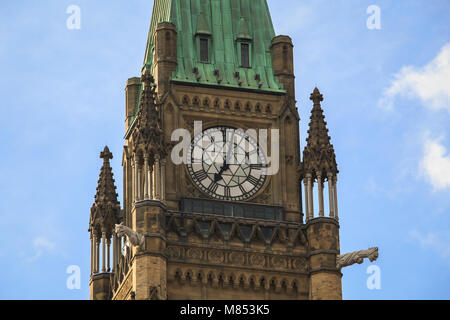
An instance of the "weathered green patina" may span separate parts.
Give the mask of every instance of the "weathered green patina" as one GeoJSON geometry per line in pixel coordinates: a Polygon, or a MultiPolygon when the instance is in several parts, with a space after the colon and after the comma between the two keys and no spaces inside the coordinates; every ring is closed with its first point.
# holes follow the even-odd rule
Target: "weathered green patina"
{"type": "MultiPolygon", "coordinates": [[[[268,5],[266,0],[154,0],[154,4],[143,68],[153,70],[154,36],[158,24],[164,22],[172,22],[177,28],[177,69],[171,77],[171,81],[184,84],[213,86],[225,88],[247,90],[281,94],[285,92],[282,85],[274,75],[270,47],[275,34],[268,5]],[[201,37],[209,39],[209,61],[205,63],[200,61],[200,54],[199,41],[201,37]],[[249,44],[249,67],[241,67],[241,43],[249,44]]],[[[136,112],[140,106],[136,105],[136,112]]]]}
{"type": "Polygon", "coordinates": [[[275,34],[268,6],[266,0],[155,0],[144,63],[144,67],[152,69],[153,51],[154,47],[153,36],[159,22],[171,22],[176,26],[178,35],[178,67],[172,78],[172,81],[196,84],[209,85],[277,92],[284,92],[281,85],[273,74],[272,61],[270,50],[271,42],[275,34]],[[210,63],[200,63],[200,52],[197,38],[205,37],[210,39],[210,63]],[[240,42],[250,43],[250,68],[241,67],[240,42]]]}

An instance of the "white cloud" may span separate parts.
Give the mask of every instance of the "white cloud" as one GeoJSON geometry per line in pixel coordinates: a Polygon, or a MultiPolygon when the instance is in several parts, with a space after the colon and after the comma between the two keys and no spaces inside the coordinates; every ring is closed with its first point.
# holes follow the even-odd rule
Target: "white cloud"
{"type": "Polygon", "coordinates": [[[415,98],[419,98],[422,104],[429,109],[436,110],[444,109],[450,112],[450,43],[444,45],[437,56],[430,62],[426,65],[422,67],[407,66],[402,68],[396,75],[389,88],[385,90],[383,98],[380,101],[380,105],[388,109],[392,108],[394,103],[394,99],[398,96],[406,97],[411,99],[415,98]]]}
{"type": "Polygon", "coordinates": [[[422,160],[420,164],[420,168],[421,172],[433,186],[435,190],[445,189],[450,187],[450,155],[448,155],[445,147],[441,144],[439,140],[434,140],[426,137],[424,144],[424,154],[422,160]]]}
{"type": "Polygon", "coordinates": [[[52,250],[55,248],[55,244],[52,242],[42,237],[39,237],[35,239],[34,238],[33,245],[35,248],[39,248],[47,250],[52,250]]]}
{"type": "Polygon", "coordinates": [[[426,249],[430,249],[436,252],[440,256],[450,262],[450,238],[442,239],[438,234],[431,232],[424,234],[421,233],[416,230],[410,232],[411,238],[418,242],[420,246],[426,249]]]}
{"type": "Polygon", "coordinates": [[[33,240],[33,243],[34,255],[29,258],[28,261],[31,262],[36,260],[40,257],[45,253],[55,253],[56,244],[43,237],[38,237],[33,240]]]}

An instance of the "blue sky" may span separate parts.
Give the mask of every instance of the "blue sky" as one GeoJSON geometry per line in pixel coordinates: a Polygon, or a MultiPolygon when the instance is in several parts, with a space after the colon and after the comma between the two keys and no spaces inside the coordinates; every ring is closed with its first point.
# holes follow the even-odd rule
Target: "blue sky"
{"type": "MultiPolygon", "coordinates": [[[[368,262],[344,269],[343,290],[345,299],[450,299],[450,125],[450,3],[446,0],[351,0],[269,0],[276,33],[291,35],[295,45],[296,84],[303,148],[311,106],[309,95],[316,84],[325,96],[324,107],[340,170],[339,183],[339,205],[341,221],[341,251],[346,252],[379,246],[381,256],[375,264],[381,269],[381,290],[369,290],[366,285],[368,262]],[[377,4],[381,10],[381,30],[368,30],[366,8],[377,4]]],[[[2,236],[0,251],[0,299],[88,299],[89,251],[88,221],[101,163],[99,153],[107,143],[115,156],[112,163],[120,195],[122,190],[121,162],[124,128],[124,86],[127,78],[138,75],[142,63],[153,0],[110,1],[21,0],[0,2],[0,63],[1,129],[0,188],[3,199],[0,203],[0,229],[2,236]],[[81,30],[69,30],[66,26],[68,6],[73,4],[81,7],[81,30]],[[81,266],[81,290],[68,290],[66,268],[71,265],[81,266]]]]}

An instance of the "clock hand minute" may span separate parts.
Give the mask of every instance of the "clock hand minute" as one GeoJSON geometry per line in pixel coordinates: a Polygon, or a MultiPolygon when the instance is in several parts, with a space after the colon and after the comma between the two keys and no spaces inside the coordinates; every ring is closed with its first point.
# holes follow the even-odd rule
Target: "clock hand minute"
{"type": "Polygon", "coordinates": [[[222,176],[225,171],[229,169],[230,165],[228,162],[229,159],[231,155],[231,153],[233,149],[232,147],[234,143],[235,130],[233,130],[232,133],[231,139],[228,145],[226,157],[224,160],[224,163],[219,172],[220,173],[216,173],[214,177],[215,182],[217,182],[223,179],[223,177],[222,176]]]}

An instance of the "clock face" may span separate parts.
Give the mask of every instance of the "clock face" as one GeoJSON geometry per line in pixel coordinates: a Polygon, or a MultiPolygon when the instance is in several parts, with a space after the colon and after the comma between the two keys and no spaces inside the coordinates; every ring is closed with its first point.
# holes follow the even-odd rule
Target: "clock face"
{"type": "Polygon", "coordinates": [[[211,197],[219,200],[234,201],[241,201],[249,199],[257,193],[263,186],[266,180],[267,168],[267,163],[265,155],[261,152],[257,142],[253,137],[246,135],[244,131],[228,127],[214,127],[204,131],[193,139],[187,157],[187,168],[192,179],[201,191],[211,197]]]}

